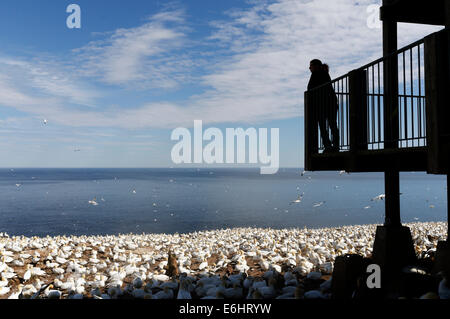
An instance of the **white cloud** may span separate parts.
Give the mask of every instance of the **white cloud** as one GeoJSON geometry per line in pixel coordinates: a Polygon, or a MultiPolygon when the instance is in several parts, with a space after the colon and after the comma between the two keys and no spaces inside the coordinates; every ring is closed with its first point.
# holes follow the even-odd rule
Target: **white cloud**
{"type": "Polygon", "coordinates": [[[153,88],[173,88],[178,86],[179,82],[187,78],[187,70],[190,64],[189,59],[177,51],[183,44],[185,40],[185,30],[182,26],[184,19],[184,14],[182,10],[162,12],[150,17],[146,23],[136,28],[118,29],[103,40],[93,41],[84,47],[74,51],[78,56],[81,68],[85,75],[97,77],[108,84],[125,86],[144,89],[153,88]]]}
{"type": "MultiPolygon", "coordinates": [[[[371,29],[367,27],[367,6],[379,1],[367,0],[342,0],[324,1],[280,0],[275,2],[261,1],[248,10],[234,11],[231,15],[233,20],[213,23],[219,30],[210,38],[218,40],[221,45],[229,47],[234,53],[231,57],[218,63],[215,72],[204,76],[204,82],[213,88],[197,98],[197,102],[211,117],[206,119],[214,122],[223,121],[238,121],[251,122],[302,116],[303,94],[310,76],[308,68],[310,59],[319,58],[330,64],[333,78],[339,76],[380,57],[382,53],[382,37],[380,29],[371,29]]],[[[406,45],[437,29],[436,27],[401,24],[399,28],[399,45],[406,45]]]]}
{"type": "MultiPolygon", "coordinates": [[[[312,1],[294,0],[254,1],[250,9],[231,11],[229,20],[211,22],[215,31],[201,44],[209,49],[208,72],[200,76],[199,87],[206,87],[203,93],[187,97],[181,102],[153,102],[138,106],[134,105],[106,106],[81,110],[70,106],[63,97],[74,103],[91,103],[95,97],[90,90],[74,84],[70,77],[61,79],[60,73],[43,64],[34,65],[22,62],[10,63],[10,67],[30,70],[28,76],[36,92],[23,89],[14,85],[19,79],[6,76],[0,77],[0,103],[39,116],[45,116],[48,120],[65,126],[132,129],[145,128],[169,128],[192,125],[194,119],[202,119],[205,124],[222,123],[254,123],[303,116],[303,96],[309,77],[308,65],[311,58],[319,58],[331,65],[332,78],[343,74],[381,56],[381,30],[367,28],[367,6],[379,1],[367,0],[316,0],[312,1]],[[215,52],[221,53],[215,58],[215,52]]],[[[130,89],[157,88],[175,88],[191,77],[192,66],[200,63],[204,56],[195,56],[186,49],[193,45],[188,40],[185,26],[186,20],[182,11],[168,11],[153,16],[141,26],[129,29],[119,29],[100,41],[95,41],[77,51],[78,59],[73,63],[84,62],[82,72],[77,77],[95,76],[100,81],[130,89]]],[[[434,26],[400,25],[400,45],[405,45],[435,30],[434,26]]]]}
{"type": "Polygon", "coordinates": [[[87,106],[93,106],[95,99],[101,94],[86,85],[80,84],[79,78],[73,75],[70,70],[54,58],[37,58],[32,61],[26,61],[18,58],[0,57],[0,69],[2,73],[0,77],[1,90],[3,90],[3,100],[0,101],[7,105],[16,103],[35,104],[35,98],[25,96],[25,93],[19,93],[19,87],[29,95],[33,92],[41,96],[64,99],[66,103],[72,103],[87,106]],[[9,95],[5,90],[10,91],[9,95]]]}

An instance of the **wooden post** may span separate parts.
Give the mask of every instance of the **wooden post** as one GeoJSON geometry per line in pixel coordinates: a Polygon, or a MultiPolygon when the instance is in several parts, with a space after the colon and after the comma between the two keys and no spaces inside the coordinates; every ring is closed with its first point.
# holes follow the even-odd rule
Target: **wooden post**
{"type": "MultiPolygon", "coordinates": [[[[445,9],[446,19],[445,24],[447,32],[447,54],[448,58],[447,63],[447,76],[448,74],[447,81],[447,85],[450,84],[450,30],[450,2],[446,0],[445,5],[445,9]]],[[[447,224],[448,228],[447,233],[447,243],[450,243],[450,174],[448,171],[447,173],[447,224]]]]}
{"type": "Polygon", "coordinates": [[[450,196],[450,174],[447,174],[447,242],[450,243],[450,200],[449,202],[450,196]]]}
{"type": "MultiPolygon", "coordinates": [[[[382,267],[382,287],[389,285],[390,279],[395,278],[397,273],[406,265],[415,263],[416,257],[413,242],[409,228],[401,225],[400,210],[400,188],[399,171],[394,169],[385,171],[385,223],[383,227],[378,225],[373,248],[373,261],[382,267]]],[[[386,149],[393,148],[398,148],[399,129],[398,100],[398,62],[397,57],[395,54],[384,62],[384,137],[385,141],[384,145],[386,149]]],[[[385,57],[397,51],[397,22],[390,20],[383,20],[383,49],[385,57]]],[[[383,5],[389,1],[383,0],[383,5]]]]}
{"type": "Polygon", "coordinates": [[[313,170],[312,160],[311,155],[318,153],[318,132],[316,116],[315,110],[313,108],[314,105],[313,100],[313,93],[308,91],[304,95],[304,119],[305,141],[305,171],[313,170]]]}
{"type": "MultiPolygon", "coordinates": [[[[399,128],[398,101],[398,63],[397,56],[393,55],[384,62],[384,130],[385,148],[398,148],[399,128]]],[[[390,170],[385,172],[385,191],[386,195],[385,206],[385,226],[397,226],[401,225],[400,216],[400,193],[399,172],[395,170],[390,170]]],[[[383,21],[383,51],[385,57],[397,51],[397,23],[394,21],[383,21]]]]}
{"type": "Polygon", "coordinates": [[[446,28],[450,28],[450,3],[449,1],[445,1],[445,11],[446,19],[445,24],[446,28]]]}
{"type": "Polygon", "coordinates": [[[450,142],[450,129],[448,125],[448,121],[450,114],[448,106],[450,102],[448,89],[450,85],[449,75],[450,71],[450,55],[449,42],[450,31],[449,29],[432,34],[425,38],[424,50],[425,58],[426,115],[427,125],[428,169],[428,173],[439,174],[449,174],[448,165],[450,142]]]}
{"type": "Polygon", "coordinates": [[[354,70],[349,73],[349,94],[350,140],[350,150],[355,151],[368,150],[367,127],[367,72],[364,70],[354,70]]]}

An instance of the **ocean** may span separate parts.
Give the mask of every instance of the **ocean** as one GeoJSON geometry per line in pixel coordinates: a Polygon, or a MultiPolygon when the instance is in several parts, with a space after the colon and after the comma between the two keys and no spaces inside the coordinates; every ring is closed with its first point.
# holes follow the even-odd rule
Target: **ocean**
{"type": "MultiPolygon", "coordinates": [[[[309,172],[301,175],[302,169],[281,169],[277,175],[260,175],[259,169],[191,169],[0,169],[0,231],[13,235],[35,236],[76,235],[112,235],[134,233],[188,233],[198,231],[240,227],[286,228],[301,227],[316,228],[368,224],[382,224],[384,219],[384,200],[373,199],[384,192],[383,173],[341,174],[337,172],[309,172]],[[301,203],[292,203],[301,195],[301,203]]],[[[423,173],[401,173],[401,200],[402,222],[447,221],[446,177],[430,175],[423,173]]]]}

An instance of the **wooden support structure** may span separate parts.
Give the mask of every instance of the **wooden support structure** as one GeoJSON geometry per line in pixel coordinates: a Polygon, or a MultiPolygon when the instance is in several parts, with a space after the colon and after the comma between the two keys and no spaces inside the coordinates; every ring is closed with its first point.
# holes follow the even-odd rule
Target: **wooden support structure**
{"type": "Polygon", "coordinates": [[[427,110],[432,118],[427,124],[430,135],[431,143],[428,171],[432,173],[447,173],[447,240],[438,242],[436,253],[435,273],[442,273],[446,278],[450,278],[450,173],[448,168],[450,156],[449,154],[450,142],[450,129],[444,120],[448,120],[449,112],[450,94],[449,90],[450,80],[450,1],[446,1],[445,12],[445,19],[446,31],[434,34],[425,39],[426,48],[429,55],[426,60],[429,74],[428,83],[430,87],[427,93],[427,103],[434,103],[430,105],[436,106],[427,110]]]}
{"type": "Polygon", "coordinates": [[[304,113],[305,119],[309,119],[304,122],[305,137],[305,170],[312,170],[312,159],[311,155],[318,153],[318,137],[317,120],[315,116],[315,111],[313,108],[313,95],[309,92],[305,92],[304,97],[304,113]]]}
{"type": "MultiPolygon", "coordinates": [[[[383,58],[375,61],[331,82],[337,89],[341,108],[339,113],[341,134],[346,144],[337,152],[329,152],[319,153],[318,112],[313,106],[320,103],[325,91],[315,90],[305,93],[305,169],[310,171],[343,170],[350,172],[385,172],[385,224],[377,228],[373,251],[373,261],[381,266],[382,270],[387,277],[399,271],[403,266],[415,263],[416,257],[409,227],[402,226],[400,211],[400,171],[426,171],[431,174],[447,174],[448,221],[450,221],[450,119],[450,0],[383,0],[380,14],[383,25],[383,58]],[[429,24],[446,26],[446,28],[399,50],[397,46],[397,22],[429,24]],[[424,134],[421,128],[418,136],[414,134],[416,122],[426,130],[424,134]],[[401,95],[399,95],[399,73],[403,74],[401,95]],[[413,54],[417,57],[418,63],[413,66],[413,54]],[[418,74],[418,79],[413,80],[413,74],[418,74]],[[409,142],[421,140],[422,144],[409,142]],[[405,69],[405,64],[409,69],[409,74],[405,69]],[[409,91],[406,87],[405,82],[410,86],[409,91]],[[380,68],[383,74],[380,81],[380,68]],[[425,102],[425,115],[422,107],[425,102]],[[423,78],[426,84],[423,90],[423,78]],[[400,62],[403,69],[399,69],[400,62]]],[[[436,255],[437,272],[445,272],[450,278],[450,225],[449,223],[447,241],[439,241],[436,255]]]]}
{"type": "MultiPolygon", "coordinates": [[[[409,228],[402,226],[400,212],[400,178],[398,169],[393,168],[385,170],[385,225],[377,227],[373,250],[373,261],[382,267],[384,286],[388,282],[392,274],[396,272],[404,266],[413,263],[416,258],[412,239],[409,228]]],[[[385,149],[398,149],[399,132],[398,77],[398,62],[397,55],[393,54],[397,51],[397,20],[393,19],[388,19],[383,21],[383,53],[386,58],[384,65],[384,123],[385,149]]],[[[383,4],[391,2],[384,0],[383,4]]]]}
{"type": "Polygon", "coordinates": [[[349,73],[349,105],[350,137],[350,151],[353,152],[368,150],[367,137],[367,73],[363,70],[355,70],[349,73]]]}
{"type": "Polygon", "coordinates": [[[450,86],[449,75],[450,71],[449,58],[449,32],[442,32],[434,33],[425,38],[425,44],[424,48],[425,56],[425,75],[426,97],[427,130],[428,162],[428,173],[433,174],[448,174],[450,142],[450,127],[448,123],[450,116],[450,110],[448,106],[450,102],[448,91],[450,86]]]}
{"type": "MultiPolygon", "coordinates": [[[[387,20],[383,22],[383,52],[384,56],[392,55],[384,64],[384,112],[384,125],[385,147],[387,149],[398,148],[399,127],[398,110],[398,63],[397,56],[391,54],[397,51],[397,21],[387,20]]],[[[400,219],[400,194],[399,171],[394,169],[385,170],[385,191],[386,195],[385,204],[385,226],[393,225],[398,226],[401,224],[400,219]]]]}

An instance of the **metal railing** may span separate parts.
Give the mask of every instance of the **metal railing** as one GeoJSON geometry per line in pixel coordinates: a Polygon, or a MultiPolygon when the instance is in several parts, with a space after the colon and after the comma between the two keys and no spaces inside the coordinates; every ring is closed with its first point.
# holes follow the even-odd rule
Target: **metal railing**
{"type": "Polygon", "coordinates": [[[415,147],[426,146],[425,90],[424,63],[424,40],[422,39],[399,50],[395,53],[389,56],[380,59],[360,68],[366,72],[367,76],[367,129],[368,145],[369,149],[383,149],[386,141],[394,142],[398,148],[415,147]],[[385,96],[384,87],[384,69],[385,65],[389,59],[393,59],[398,67],[398,139],[390,140],[385,139],[384,134],[384,100],[385,96]]]}
{"type": "Polygon", "coordinates": [[[333,87],[338,102],[337,121],[337,127],[339,131],[339,151],[350,151],[352,125],[355,125],[351,112],[358,121],[366,121],[364,126],[357,122],[358,129],[352,134],[358,134],[357,143],[366,145],[358,145],[358,148],[373,150],[384,149],[388,141],[391,147],[402,148],[426,146],[425,88],[424,65],[424,38],[403,48],[388,56],[381,58],[330,82],[306,92],[305,96],[308,100],[309,116],[306,120],[314,122],[317,130],[312,138],[317,138],[317,153],[324,152],[325,148],[318,124],[326,122],[326,129],[329,141],[333,140],[332,127],[329,122],[334,120],[328,108],[322,105],[329,103],[330,87],[333,87]],[[393,63],[397,66],[398,74],[398,89],[391,93],[398,96],[398,104],[396,118],[398,115],[398,127],[390,128],[396,138],[392,139],[385,139],[385,102],[388,98],[384,89],[385,83],[384,74],[388,63],[393,63]],[[351,92],[351,76],[358,76],[359,72],[359,77],[353,89],[357,88],[361,92],[351,92]],[[359,128],[367,130],[360,133],[359,128]]]}

